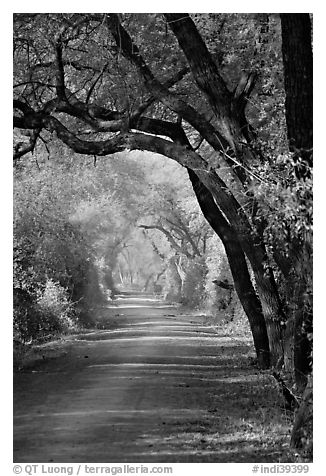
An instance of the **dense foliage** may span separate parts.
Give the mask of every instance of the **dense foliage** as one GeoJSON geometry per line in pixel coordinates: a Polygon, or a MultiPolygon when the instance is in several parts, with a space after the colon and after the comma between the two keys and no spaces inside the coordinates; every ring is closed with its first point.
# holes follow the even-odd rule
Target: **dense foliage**
{"type": "Polygon", "coordinates": [[[311,372],[312,300],[312,74],[311,21],[309,14],[168,14],[15,14],[14,45],[14,119],[15,135],[14,158],[17,169],[16,230],[16,286],[19,290],[17,323],[22,334],[28,314],[48,330],[49,312],[61,300],[64,308],[57,310],[62,329],[75,320],[71,311],[96,294],[87,292],[87,283],[112,298],[120,285],[139,286],[191,306],[209,306],[215,316],[223,313],[233,319],[241,304],[251,330],[259,366],[283,371],[301,393],[311,372]],[[23,157],[32,152],[40,170],[25,168],[23,157]],[[89,156],[97,166],[93,174],[80,160],[80,155],[89,156]],[[46,154],[55,155],[52,168],[44,162],[46,154]],[[144,165],[149,156],[153,166],[144,165]]]}

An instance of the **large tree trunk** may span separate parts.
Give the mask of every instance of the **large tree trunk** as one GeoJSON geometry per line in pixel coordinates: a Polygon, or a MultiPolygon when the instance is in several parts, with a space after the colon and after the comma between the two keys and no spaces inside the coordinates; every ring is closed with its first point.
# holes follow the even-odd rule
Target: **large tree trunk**
{"type": "Polygon", "coordinates": [[[219,208],[227,218],[229,223],[236,234],[239,242],[250,263],[255,279],[255,284],[260,300],[268,331],[271,354],[271,362],[274,366],[283,359],[283,338],[282,323],[285,319],[277,287],[274,278],[272,270],[264,265],[268,262],[264,243],[258,234],[251,226],[247,217],[244,213],[240,204],[236,201],[223,182],[213,171],[203,173],[199,170],[196,174],[201,182],[206,186],[213,196],[219,208]]]}
{"type": "Polygon", "coordinates": [[[296,384],[297,390],[302,393],[307,383],[308,376],[312,369],[312,298],[310,292],[312,277],[312,258],[310,245],[306,243],[306,246],[296,240],[294,240],[299,249],[298,254],[292,250],[292,268],[286,279],[288,291],[287,293],[289,305],[289,316],[286,324],[285,339],[285,370],[292,375],[296,384]]]}
{"type": "MultiPolygon", "coordinates": [[[[287,132],[290,150],[294,152],[295,164],[295,171],[298,179],[304,180],[311,175],[313,138],[313,62],[311,40],[311,23],[309,14],[281,14],[282,36],[282,47],[286,101],[286,114],[287,132]]],[[[292,296],[292,313],[288,322],[288,340],[287,347],[291,353],[287,360],[292,367],[298,389],[303,389],[311,368],[311,343],[307,334],[307,327],[311,326],[311,316],[307,310],[304,300],[307,282],[307,271],[311,258],[309,250],[310,246],[297,239],[292,242],[290,253],[292,268],[290,275],[293,285],[291,290],[292,296]],[[308,263],[307,270],[302,264],[308,263]]]]}
{"type": "Polygon", "coordinates": [[[307,453],[307,456],[311,457],[312,455],[313,424],[313,377],[311,373],[308,380],[308,383],[304,392],[301,404],[297,412],[291,436],[291,446],[296,449],[303,450],[307,453]]]}
{"type": "MultiPolygon", "coordinates": [[[[264,316],[266,323],[271,351],[271,362],[273,366],[279,365],[283,360],[284,351],[283,338],[284,340],[282,325],[285,321],[285,318],[281,304],[277,288],[272,271],[268,268],[264,269],[261,261],[256,256],[253,268],[256,288],[260,299],[264,316]]],[[[251,260],[251,265],[253,261],[251,260]]]]}
{"type": "MultiPolygon", "coordinates": [[[[288,137],[290,148],[311,165],[312,161],[313,129],[313,61],[311,41],[311,23],[309,14],[306,13],[302,14],[296,13],[294,14],[281,14],[282,34],[282,49],[286,98],[285,104],[286,108],[286,118],[288,137]]],[[[299,165],[297,170],[300,175],[306,173],[302,170],[299,165]]]]}
{"type": "MultiPolygon", "coordinates": [[[[282,34],[282,46],[286,101],[286,113],[287,131],[290,151],[294,152],[296,177],[300,180],[304,180],[311,177],[313,137],[313,68],[311,38],[311,24],[309,14],[281,14],[282,34]]],[[[290,344],[288,346],[291,352],[292,368],[298,390],[302,391],[307,380],[308,382],[304,391],[302,402],[296,416],[291,437],[291,446],[299,450],[305,451],[308,457],[312,457],[312,438],[313,390],[311,368],[311,359],[312,343],[308,336],[312,326],[312,312],[309,308],[311,304],[307,298],[307,284],[312,277],[311,246],[304,240],[295,239],[289,253],[292,260],[292,279],[294,284],[292,290],[293,299],[292,312],[288,322],[290,344]]]]}
{"type": "Polygon", "coordinates": [[[201,209],[205,217],[214,230],[218,235],[223,243],[229,263],[234,282],[234,286],[240,301],[248,318],[252,333],[258,361],[261,368],[268,368],[270,364],[270,353],[268,336],[265,321],[260,302],[253,287],[244,254],[236,234],[227,222],[218,208],[210,192],[191,169],[188,169],[188,173],[201,209]]]}
{"type": "MultiPolygon", "coordinates": [[[[172,13],[165,16],[183,51],[186,56],[195,80],[199,88],[205,95],[210,104],[216,119],[216,126],[220,133],[236,155],[238,160],[245,161],[252,155],[248,147],[242,145],[251,139],[246,133],[250,128],[246,126],[245,110],[247,99],[254,84],[254,77],[246,75],[239,83],[233,94],[229,91],[195,25],[191,18],[186,14],[172,13]]],[[[276,364],[283,356],[283,346],[282,323],[285,319],[272,270],[264,265],[268,262],[262,235],[261,236],[253,229],[239,204],[232,203],[232,197],[223,183],[211,174],[213,188],[219,186],[221,191],[213,195],[219,206],[238,235],[241,246],[249,260],[255,276],[256,286],[261,302],[270,340],[272,364],[276,364]]],[[[247,179],[241,167],[235,171],[243,185],[247,179]]],[[[218,152],[220,148],[215,148],[218,152]]]]}

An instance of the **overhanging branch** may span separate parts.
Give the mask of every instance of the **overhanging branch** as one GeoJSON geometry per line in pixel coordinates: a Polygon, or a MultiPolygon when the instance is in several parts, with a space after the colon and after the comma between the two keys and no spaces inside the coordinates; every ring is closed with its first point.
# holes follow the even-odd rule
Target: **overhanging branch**
{"type": "Polygon", "coordinates": [[[138,225],[138,227],[146,230],[151,229],[157,230],[164,234],[171,245],[178,253],[182,253],[183,254],[189,258],[193,258],[193,257],[184,246],[179,245],[174,238],[171,233],[162,226],[158,225],[144,225],[140,224],[142,225],[138,225]]]}
{"type": "Polygon", "coordinates": [[[107,18],[108,27],[117,44],[118,48],[129,61],[136,66],[144,81],[145,85],[151,94],[159,100],[171,110],[179,115],[196,129],[207,141],[215,150],[222,151],[228,148],[228,142],[210,123],[205,116],[201,114],[195,109],[187,103],[182,100],[175,94],[171,92],[166,88],[156,79],[143,58],[137,46],[132,40],[127,32],[120,23],[118,16],[115,14],[110,14],[107,18]]]}

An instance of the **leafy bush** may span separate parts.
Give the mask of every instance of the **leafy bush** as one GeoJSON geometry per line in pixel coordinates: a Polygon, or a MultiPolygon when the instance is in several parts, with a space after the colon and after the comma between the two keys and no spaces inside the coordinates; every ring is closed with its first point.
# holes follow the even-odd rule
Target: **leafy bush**
{"type": "Polygon", "coordinates": [[[76,327],[74,316],[74,307],[68,296],[67,291],[58,283],[48,279],[45,286],[44,290],[38,294],[37,301],[37,309],[42,319],[43,331],[47,331],[51,333],[60,332],[66,332],[76,327]]]}
{"type": "Polygon", "coordinates": [[[14,301],[13,317],[14,335],[14,341],[19,342],[27,342],[35,338],[40,333],[41,325],[41,317],[36,306],[35,297],[27,292],[26,290],[19,288],[14,288],[14,295],[13,293],[14,301]]]}
{"type": "Polygon", "coordinates": [[[75,328],[76,322],[84,324],[91,322],[91,309],[95,301],[99,303],[101,294],[95,268],[93,263],[94,255],[92,244],[85,235],[79,223],[70,221],[78,202],[78,195],[72,184],[73,175],[57,164],[45,166],[43,170],[31,171],[27,163],[26,170],[15,171],[14,206],[14,335],[16,339],[26,342],[51,333],[66,332],[75,328]]]}
{"type": "MultiPolygon", "coordinates": [[[[311,240],[313,215],[313,186],[312,177],[307,177],[304,179],[300,179],[296,176],[298,167],[304,167],[303,162],[299,159],[295,158],[293,154],[283,154],[276,157],[270,156],[270,161],[259,167],[257,172],[265,178],[256,189],[256,195],[260,205],[258,219],[265,219],[265,237],[267,242],[271,247],[277,243],[282,243],[286,255],[291,254],[291,246],[294,241],[300,240],[302,243],[311,240]]],[[[311,176],[311,171],[308,167],[305,172],[311,176]]]]}
{"type": "Polygon", "coordinates": [[[48,279],[43,289],[39,288],[33,295],[27,291],[20,288],[14,288],[14,337],[16,341],[25,342],[32,341],[50,334],[63,333],[70,331],[76,328],[76,316],[73,304],[69,298],[66,290],[60,284],[48,279]]]}

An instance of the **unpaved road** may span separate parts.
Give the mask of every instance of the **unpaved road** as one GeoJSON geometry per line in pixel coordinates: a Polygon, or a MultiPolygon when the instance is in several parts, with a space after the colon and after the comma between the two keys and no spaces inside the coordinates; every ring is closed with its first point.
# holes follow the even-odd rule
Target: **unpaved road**
{"type": "Polygon", "coordinates": [[[120,325],[116,330],[100,330],[80,335],[67,347],[64,353],[56,358],[43,361],[14,375],[14,462],[223,462],[278,461],[279,450],[265,447],[259,435],[251,434],[251,440],[241,436],[250,433],[250,423],[247,428],[241,413],[241,402],[237,395],[244,384],[252,389],[248,406],[255,415],[255,387],[259,382],[258,372],[247,364],[241,366],[241,356],[248,357],[248,347],[235,342],[227,336],[218,335],[198,317],[176,316],[178,311],[151,300],[119,298],[116,318],[120,325]]]}

